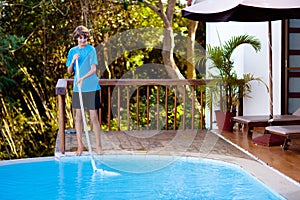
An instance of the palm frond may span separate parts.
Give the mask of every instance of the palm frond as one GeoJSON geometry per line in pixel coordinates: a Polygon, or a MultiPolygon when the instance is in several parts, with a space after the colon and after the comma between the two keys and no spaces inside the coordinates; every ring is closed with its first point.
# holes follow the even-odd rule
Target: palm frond
{"type": "Polygon", "coordinates": [[[248,44],[252,46],[256,52],[260,51],[261,49],[261,44],[259,40],[253,36],[250,36],[246,34],[238,36],[233,36],[231,39],[226,42],[225,43],[223,47],[224,52],[224,56],[229,60],[230,60],[232,54],[235,49],[239,46],[243,44],[248,44]]]}

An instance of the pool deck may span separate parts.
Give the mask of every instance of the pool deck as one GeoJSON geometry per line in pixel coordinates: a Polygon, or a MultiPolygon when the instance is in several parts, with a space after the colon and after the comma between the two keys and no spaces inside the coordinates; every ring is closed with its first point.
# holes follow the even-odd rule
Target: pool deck
{"type": "MultiPolygon", "coordinates": [[[[119,131],[115,132],[106,132],[101,134],[102,146],[105,154],[143,154],[170,155],[187,156],[220,160],[239,165],[244,169],[253,175],[273,190],[277,192],[287,199],[299,199],[300,193],[300,175],[299,171],[300,165],[300,145],[291,146],[289,150],[284,152],[280,146],[272,147],[258,146],[253,144],[250,137],[249,139],[246,134],[241,131],[227,132],[220,132],[216,130],[209,131],[203,130],[194,131],[190,130],[182,131],[149,131],[123,132],[119,131]]],[[[66,134],[66,155],[74,155],[77,148],[76,135],[72,134],[66,134]]],[[[253,134],[253,137],[261,134],[260,129],[253,134]]],[[[56,156],[62,156],[57,151],[56,156]]],[[[83,136],[83,143],[87,146],[85,141],[83,136]]],[[[94,141],[92,134],[91,135],[91,141],[94,141]]]]}

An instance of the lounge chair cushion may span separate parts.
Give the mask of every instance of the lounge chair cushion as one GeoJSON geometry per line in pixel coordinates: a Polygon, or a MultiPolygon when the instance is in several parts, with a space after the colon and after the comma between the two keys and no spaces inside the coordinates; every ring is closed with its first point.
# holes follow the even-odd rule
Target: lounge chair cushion
{"type": "Polygon", "coordinates": [[[299,111],[299,115],[291,114],[293,115],[274,115],[272,119],[269,120],[269,124],[270,123],[273,125],[297,125],[299,124],[300,126],[300,113],[299,111]]]}

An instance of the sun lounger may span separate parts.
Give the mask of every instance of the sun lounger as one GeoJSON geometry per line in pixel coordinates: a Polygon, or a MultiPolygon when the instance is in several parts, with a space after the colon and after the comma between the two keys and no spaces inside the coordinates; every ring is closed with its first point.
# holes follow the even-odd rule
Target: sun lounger
{"type": "Polygon", "coordinates": [[[274,115],[272,119],[270,119],[268,115],[245,116],[237,116],[232,118],[232,122],[238,123],[238,127],[242,126],[243,124],[244,131],[247,132],[248,136],[250,137],[252,136],[253,128],[256,127],[276,126],[285,125],[300,125],[300,108],[299,108],[291,115],[274,115]]]}
{"type": "Polygon", "coordinates": [[[300,125],[290,125],[286,126],[269,126],[265,128],[266,132],[272,134],[280,135],[285,137],[285,140],[283,145],[283,149],[286,150],[287,150],[291,141],[291,139],[300,139],[300,125]]]}
{"type": "Polygon", "coordinates": [[[268,121],[270,125],[274,126],[281,125],[300,125],[300,116],[298,115],[294,115],[294,114],[292,115],[276,115],[271,119],[268,121]]]}
{"type": "Polygon", "coordinates": [[[252,132],[254,127],[265,127],[269,125],[269,119],[270,119],[268,115],[260,115],[262,116],[256,115],[258,116],[236,116],[232,118],[232,120],[234,123],[238,123],[238,125],[239,129],[242,124],[245,132],[247,132],[248,136],[250,137],[252,136],[252,132]]]}

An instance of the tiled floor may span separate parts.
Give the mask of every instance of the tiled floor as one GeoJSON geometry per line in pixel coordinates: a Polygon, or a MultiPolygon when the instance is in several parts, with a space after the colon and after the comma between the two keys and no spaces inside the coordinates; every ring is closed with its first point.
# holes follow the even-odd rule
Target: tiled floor
{"type": "MultiPolygon", "coordinates": [[[[149,152],[159,154],[176,154],[185,155],[190,153],[213,154],[223,154],[221,155],[250,159],[252,158],[235,148],[234,146],[230,145],[225,141],[212,132],[203,130],[194,131],[190,130],[185,130],[183,131],[135,131],[125,132],[119,131],[113,132],[113,131],[102,133],[101,138],[102,147],[105,153],[136,152],[149,152]]],[[[66,152],[75,152],[77,147],[76,134],[66,134],[65,143],[65,148],[66,152]]],[[[93,149],[95,149],[94,134],[90,134],[90,139],[93,149]]],[[[85,147],[88,147],[84,136],[82,140],[85,147]]],[[[55,151],[59,151],[58,147],[55,151]]]]}
{"type": "Polygon", "coordinates": [[[284,151],[281,146],[267,146],[257,145],[253,143],[252,139],[253,138],[263,135],[264,130],[262,128],[258,129],[255,129],[252,138],[249,138],[245,132],[234,130],[233,133],[229,132],[223,132],[220,134],[235,144],[241,147],[253,155],[284,174],[300,183],[300,141],[292,141],[292,144],[287,151],[284,151]]]}

